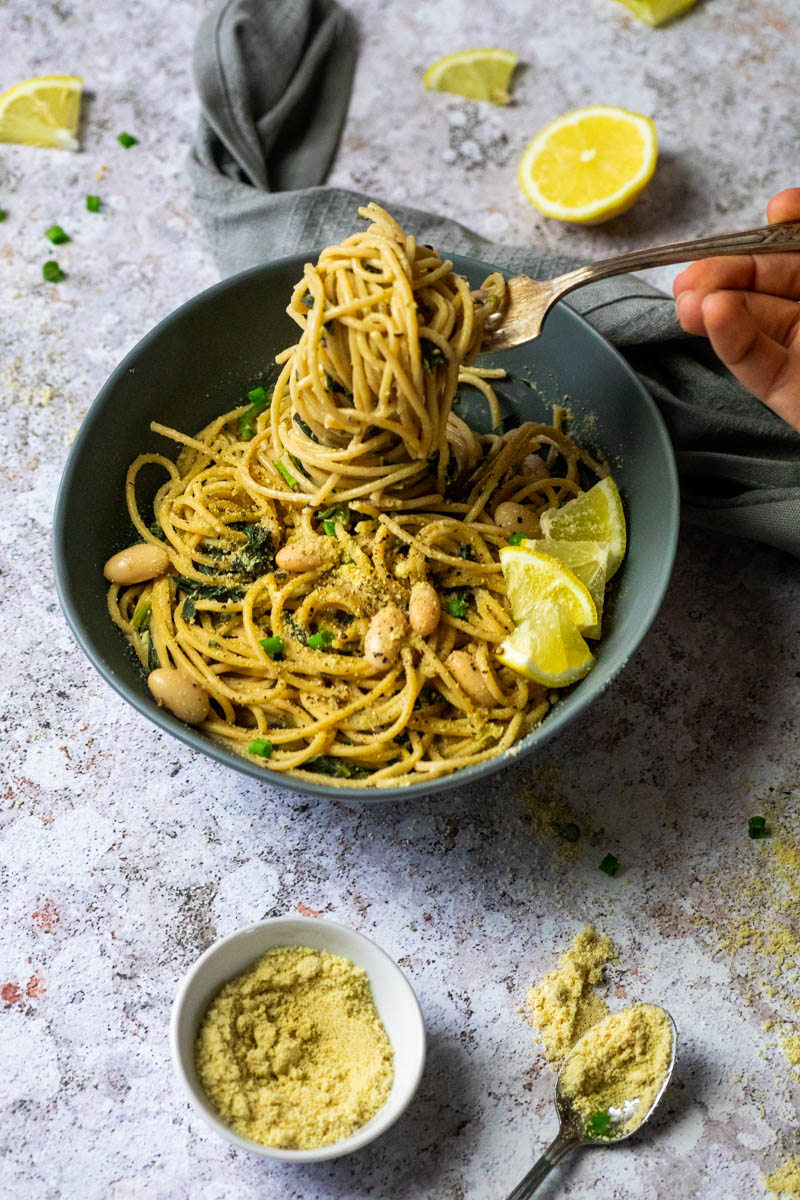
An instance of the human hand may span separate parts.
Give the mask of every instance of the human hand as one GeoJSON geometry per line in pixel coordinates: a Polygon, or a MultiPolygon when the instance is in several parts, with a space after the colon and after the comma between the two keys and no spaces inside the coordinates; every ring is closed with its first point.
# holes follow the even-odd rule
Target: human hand
{"type": "MultiPolygon", "coordinates": [[[[716,354],[741,383],[794,428],[800,431],[800,256],[798,250],[770,254],[709,258],[693,263],[676,278],[673,285],[679,322],[686,332],[708,337],[716,354]]],[[[800,187],[780,191],[767,205],[768,222],[800,219],[800,187]]]]}

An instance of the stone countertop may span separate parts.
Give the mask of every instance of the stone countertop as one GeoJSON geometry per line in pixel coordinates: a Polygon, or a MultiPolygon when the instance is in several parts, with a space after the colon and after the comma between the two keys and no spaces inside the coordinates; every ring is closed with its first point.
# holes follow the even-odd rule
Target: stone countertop
{"type": "MultiPolygon", "coordinates": [[[[89,89],[81,154],[0,146],[0,381],[4,397],[2,495],[4,711],[2,882],[5,891],[0,986],[3,1059],[1,1191],[23,1198],[250,1200],[498,1200],[554,1134],[553,1077],[521,1012],[527,987],[551,967],[576,931],[592,921],[620,947],[607,992],[612,1007],[643,998],[667,1005],[682,1037],[676,1083],[654,1128],[613,1152],[588,1152],[565,1163],[540,1194],[632,1200],[745,1200],[763,1194],[761,1174],[796,1151],[798,1084],[777,1035],[796,1026],[797,960],[747,931],[759,919],[768,931],[797,911],[791,852],[798,819],[797,563],[763,548],[683,531],[670,594],[635,659],[580,723],[487,786],[412,805],[399,795],[376,807],[316,802],[242,778],[159,733],[100,681],[72,640],[57,606],[48,549],[54,493],[73,435],[98,387],[125,352],[161,317],[216,277],[192,210],[183,165],[196,113],[189,71],[192,34],[207,4],[148,0],[98,4],[1,2],[2,84],[49,71],[82,73],[89,89]],[[358,1155],[303,1170],[229,1149],[193,1115],[173,1079],[167,1045],[168,1012],[179,976],[214,938],[256,918],[296,911],[315,911],[367,932],[404,966],[424,1006],[430,1062],[414,1105],[391,1133],[358,1155]],[[549,831],[551,817],[577,820],[584,833],[571,860],[549,831]],[[749,841],[747,816],[765,813],[776,838],[749,841]],[[59,286],[43,284],[40,263],[56,256],[68,275],[59,286]],[[42,231],[59,221],[73,240],[54,251],[42,231]],[[623,860],[614,880],[596,870],[606,851],[623,860]],[[114,139],[125,128],[141,140],[127,152],[114,139]],[[86,192],[102,196],[102,212],[85,212],[86,192]]],[[[595,257],[651,242],[761,222],[766,198],[797,178],[795,0],[702,0],[687,19],[653,33],[612,0],[410,5],[362,0],[351,4],[364,36],[353,102],[332,182],[451,213],[496,240],[534,242],[595,257]],[[537,127],[564,110],[594,102],[619,103],[655,116],[662,161],[649,191],[627,216],[599,229],[575,229],[542,220],[518,194],[514,165],[537,127]],[[497,110],[422,91],[421,72],[439,54],[481,43],[513,46],[524,58],[512,108],[497,110]]]]}

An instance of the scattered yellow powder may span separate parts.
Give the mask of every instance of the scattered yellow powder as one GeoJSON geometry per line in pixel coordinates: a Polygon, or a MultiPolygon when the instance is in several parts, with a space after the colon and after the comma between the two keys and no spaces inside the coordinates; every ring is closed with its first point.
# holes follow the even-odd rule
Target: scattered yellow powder
{"type": "Polygon", "coordinates": [[[608,1014],[609,1010],[603,999],[593,991],[594,987],[602,982],[604,966],[618,957],[610,938],[596,932],[593,926],[588,926],[574,938],[571,946],[560,958],[558,967],[547,975],[527,993],[532,1018],[540,1033],[548,1059],[561,1060],[583,1034],[608,1014]]]}
{"type": "Polygon", "coordinates": [[[795,1155],[790,1158],[775,1171],[763,1180],[765,1188],[769,1191],[778,1194],[791,1197],[800,1197],[800,1156],[795,1155]]]}
{"type": "Polygon", "coordinates": [[[352,1134],[380,1109],[390,1093],[394,1072],[392,1047],[376,1009],[366,972],[345,958],[294,945],[271,950],[252,967],[222,987],[201,1022],[195,1049],[196,1066],[202,1086],[226,1123],[238,1134],[265,1145],[305,1150],[334,1143],[352,1134]]]}
{"type": "Polygon", "coordinates": [[[800,1064],[800,1032],[792,1032],[782,1036],[780,1040],[781,1047],[786,1058],[789,1064],[795,1066],[800,1064]]]}
{"type": "Polygon", "coordinates": [[[573,1099],[573,1105],[586,1120],[597,1113],[619,1110],[625,1118],[614,1125],[614,1134],[633,1132],[647,1114],[666,1078],[673,1049],[672,1026],[664,1010],[651,1004],[640,1003],[608,1016],[590,1029],[579,1041],[564,1067],[560,1079],[560,1091],[573,1099]]]}

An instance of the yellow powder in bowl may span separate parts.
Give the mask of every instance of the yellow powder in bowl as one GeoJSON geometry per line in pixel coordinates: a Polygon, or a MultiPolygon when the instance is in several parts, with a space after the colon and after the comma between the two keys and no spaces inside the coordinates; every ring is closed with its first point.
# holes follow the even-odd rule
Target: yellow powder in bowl
{"type": "Polygon", "coordinates": [[[345,958],[303,947],[291,946],[272,949],[246,971],[224,985],[211,1004],[199,1027],[195,1049],[196,1067],[201,1084],[224,1122],[240,1135],[267,1146],[307,1150],[337,1142],[355,1132],[381,1108],[390,1094],[394,1074],[392,1046],[375,1006],[366,972],[345,958]]]}
{"type": "Polygon", "coordinates": [[[599,1113],[616,1112],[624,1118],[614,1123],[614,1135],[631,1132],[641,1123],[652,1105],[668,1073],[673,1047],[672,1025],[663,1009],[647,1003],[640,1003],[604,1018],[580,1039],[563,1068],[560,1078],[560,1091],[572,1098],[574,1107],[587,1120],[599,1113]]]}

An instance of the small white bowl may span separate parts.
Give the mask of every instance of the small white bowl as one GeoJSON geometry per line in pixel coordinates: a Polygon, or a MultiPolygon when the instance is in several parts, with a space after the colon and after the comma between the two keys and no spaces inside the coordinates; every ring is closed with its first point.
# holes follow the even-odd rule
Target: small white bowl
{"type": "Polygon", "coordinates": [[[174,1069],[193,1106],[215,1132],[235,1146],[271,1158],[300,1163],[332,1159],[360,1149],[386,1131],[405,1111],[418,1087],[425,1064],[425,1034],[423,1017],[415,992],[397,964],[371,938],[328,919],[289,916],[270,919],[243,928],[221,939],[204,952],[182,979],[173,1004],[170,1029],[170,1045],[174,1069]],[[240,1136],[220,1119],[202,1087],[195,1068],[194,1047],[199,1024],[219,989],[275,946],[305,946],[347,958],[367,972],[375,1004],[394,1050],[394,1079],[389,1097],[377,1113],[353,1134],[339,1142],[314,1149],[298,1150],[269,1147],[240,1136]]]}

